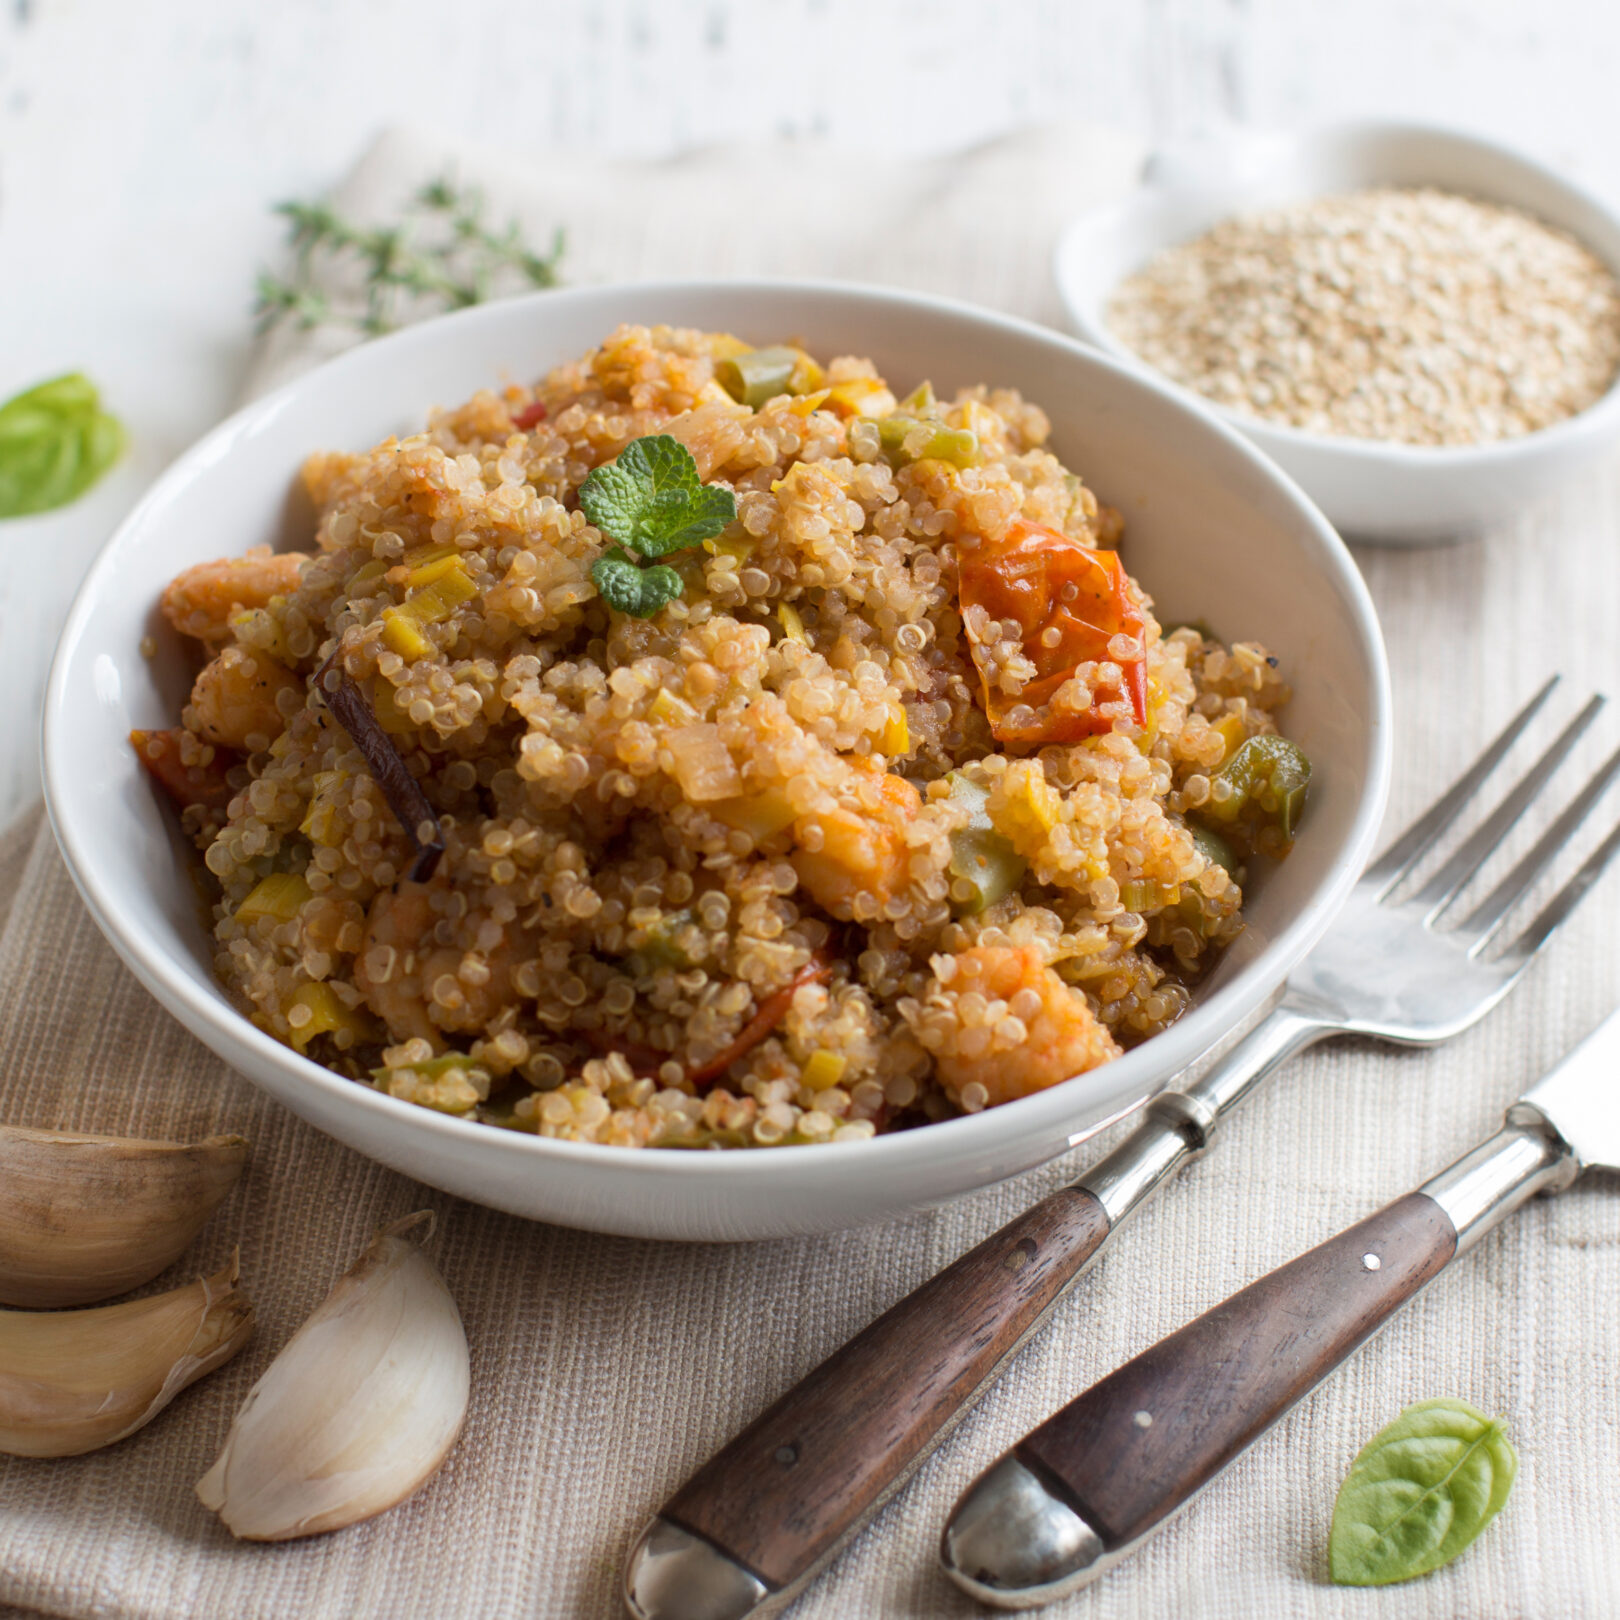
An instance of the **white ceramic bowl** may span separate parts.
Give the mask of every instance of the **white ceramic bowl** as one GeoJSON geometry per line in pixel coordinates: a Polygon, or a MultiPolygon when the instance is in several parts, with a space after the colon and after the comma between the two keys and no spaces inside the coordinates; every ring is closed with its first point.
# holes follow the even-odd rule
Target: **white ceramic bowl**
{"type": "MultiPolygon", "coordinates": [[[[1620,218],[1600,201],[1531,160],[1483,139],[1437,128],[1366,121],[1293,136],[1235,136],[1201,148],[1187,148],[1150,162],[1146,186],[1122,202],[1081,217],[1061,238],[1055,253],[1054,275],[1076,330],[1086,342],[1164,381],[1112,334],[1103,317],[1117,282],[1168,246],[1196,237],[1234,213],[1377,185],[1431,185],[1518,207],[1577,236],[1620,277],[1620,218]]],[[[1465,538],[1550,493],[1620,438],[1619,383],[1594,406],[1563,423],[1522,438],[1474,447],[1415,447],[1312,434],[1213,407],[1293,476],[1346,536],[1381,543],[1427,543],[1465,538]]]]}
{"type": "Polygon", "coordinates": [[[96,919],[124,960],[164,1006],[226,1061],[327,1134],[422,1181],[512,1213],[598,1230],[681,1239],[745,1239],[832,1230],[936,1203],[1042,1163],[1156,1090],[1254,1009],[1324,930],[1367,856],[1384,801],[1389,761],[1387,673],[1374,612],[1351,558],[1300,492],[1235,434],[1161,387],[1046,330],[945,301],[857,287],[752,283],[638,285],[556,292],[482,307],[366,345],[238,413],[177,461],[108,543],[75,601],[52,670],[45,715],[44,762],[49,812],[70,867],[96,919]],[[927,376],[944,389],[981,379],[1016,385],[1051,412],[1055,448],[1127,516],[1127,559],[1170,619],[1201,616],[1234,637],[1260,637],[1282,657],[1295,693],[1286,724],[1315,762],[1310,810],[1295,850],[1253,896],[1248,928],[1192,1011],[1168,1032],[1092,1074],[1000,1109],[863,1143],[728,1153],[639,1151],[543,1139],[455,1120],[387,1097],[327,1072],[251,1026],[216,985],[183,844],[126,742],[131,727],[168,724],[184,702],[187,672],[155,609],[162,585],[184,565],[260,543],[306,539],[284,521],[297,468],[318,447],[360,448],[421,425],[429,409],[510,379],[529,379],[593,346],[623,320],[729,329],[761,341],[793,334],[821,354],[870,354],[904,388],[927,376]],[[138,649],[149,633],[161,649],[151,662],[138,649]]]}

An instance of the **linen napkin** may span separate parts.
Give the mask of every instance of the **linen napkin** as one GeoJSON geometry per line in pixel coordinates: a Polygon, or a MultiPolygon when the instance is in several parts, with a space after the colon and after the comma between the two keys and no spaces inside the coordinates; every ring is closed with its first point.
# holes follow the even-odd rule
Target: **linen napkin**
{"type": "MultiPolygon", "coordinates": [[[[246,1179],[159,1288],[217,1266],[235,1244],[260,1323],[256,1341],[129,1441],[81,1459],[0,1461],[0,1603],[79,1618],[615,1617],[619,1567],[639,1526],[696,1465],[847,1335],[1102,1151],[1106,1138],[1028,1176],[914,1219],[831,1237],[734,1246],[643,1243],[522,1222],[429,1190],[356,1156],[286,1114],[202,1048],[148,998],[105,945],[73,891],[47,830],[21,826],[0,840],[0,895],[16,895],[0,931],[0,1118],[17,1123],[184,1137],[237,1129],[253,1143],[246,1179]],[[445,1467],[414,1500],[377,1520],[332,1536],[266,1548],[235,1543],[192,1496],[248,1387],[382,1221],[425,1205],[440,1214],[437,1258],[466,1318],[474,1370],[469,1426],[445,1467]]],[[[1620,1613],[1620,1422],[1611,1349],[1620,1296],[1620,1185],[1595,1182],[1525,1211],[1419,1299],[1137,1557],[1050,1613],[1073,1620],[1360,1618],[1510,1620],[1620,1613]],[[1410,1400],[1452,1394],[1506,1416],[1524,1461],[1510,1505],[1475,1547],[1445,1572],[1375,1596],[1326,1584],[1325,1536],[1336,1486],[1361,1442],[1410,1400]]],[[[1018,1435],[1114,1366],[1256,1276],[1409,1188],[1493,1127],[1502,1105],[1612,1007],[1620,984],[1612,879],[1491,1021],[1449,1047],[1424,1055],[1341,1041],[1299,1059],[1225,1128],[1218,1148],[1143,1212],[952,1437],[793,1609],[794,1620],[946,1620],[979,1612],[936,1571],[936,1535],[959,1491],[1018,1435]]],[[[1055,321],[1047,251],[1067,216],[1130,185],[1139,153],[1108,132],[1047,129],[932,162],[879,165],[803,147],[710,150],[664,164],[519,161],[405,131],[384,137],[335,196],[347,213],[382,219],[421,182],[453,169],[540,236],[567,225],[569,281],[681,273],[795,273],[905,282],[1055,321]],[[715,197],[749,198],[724,233],[704,226],[715,197]]],[[[1620,468],[1613,466],[1479,546],[1361,556],[1389,637],[1398,700],[1395,826],[1429,800],[1555,660],[1578,687],[1615,678],[1609,621],[1620,592],[1620,468]]],[[[287,332],[265,348],[253,381],[263,387],[309,361],[310,346],[287,332]]]]}

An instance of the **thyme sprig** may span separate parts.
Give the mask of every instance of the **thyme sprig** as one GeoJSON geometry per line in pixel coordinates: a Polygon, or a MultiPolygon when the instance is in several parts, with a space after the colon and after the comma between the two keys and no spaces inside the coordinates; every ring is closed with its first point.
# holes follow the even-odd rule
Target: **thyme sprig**
{"type": "Polygon", "coordinates": [[[369,337],[381,334],[422,315],[471,306],[507,290],[555,287],[564,250],[564,233],[559,227],[547,252],[538,252],[525,240],[515,221],[498,230],[487,224],[483,194],[446,177],[429,182],[414,195],[399,223],[366,228],[342,217],[327,204],[288,201],[275,208],[288,222],[288,241],[294,252],[294,272],[286,279],[264,272],[257,280],[255,323],[261,335],[288,319],[303,329],[337,325],[355,327],[369,337]]]}

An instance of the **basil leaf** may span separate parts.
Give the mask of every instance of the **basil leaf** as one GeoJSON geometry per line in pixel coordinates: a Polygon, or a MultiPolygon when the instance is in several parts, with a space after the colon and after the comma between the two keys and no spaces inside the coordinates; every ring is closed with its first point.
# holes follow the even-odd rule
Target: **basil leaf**
{"type": "Polygon", "coordinates": [[[1373,1437],[1356,1457],[1335,1502],[1329,1545],[1330,1572],[1336,1584],[1381,1585],[1406,1580],[1444,1566],[1468,1547],[1506,1502],[1519,1462],[1502,1423],[1455,1399],[1436,1399],[1413,1404],[1373,1437]]]}
{"type": "Polygon", "coordinates": [[[37,385],[0,408],[0,420],[16,409],[34,409],[75,415],[92,413],[100,407],[96,387],[80,373],[70,373],[37,385]]]}
{"type": "Polygon", "coordinates": [[[52,510],[75,500],[100,479],[124,448],[124,430],[117,420],[100,409],[98,392],[86,377],[76,373],[42,382],[0,406],[0,519],[52,510]]]}
{"type": "Polygon", "coordinates": [[[614,461],[595,468],[580,487],[580,504],[590,522],[610,539],[647,557],[656,557],[697,544],[718,534],[736,517],[735,499],[729,490],[703,484],[690,451],[671,435],[654,435],[632,441],[614,461]]]}
{"type": "Polygon", "coordinates": [[[666,565],[642,568],[620,548],[615,546],[609,549],[592,564],[591,577],[603,599],[614,609],[638,618],[649,618],[682,593],[683,581],[674,569],[666,565]]]}

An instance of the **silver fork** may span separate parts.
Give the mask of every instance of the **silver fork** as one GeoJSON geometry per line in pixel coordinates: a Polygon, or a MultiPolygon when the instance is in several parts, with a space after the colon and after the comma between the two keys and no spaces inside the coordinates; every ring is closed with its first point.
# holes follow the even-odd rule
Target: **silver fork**
{"type": "Polygon", "coordinates": [[[1611,754],[1552,825],[1479,904],[1458,921],[1451,914],[1456,899],[1505,838],[1605,704],[1602,696],[1593,696],[1443,866],[1412,895],[1395,898],[1402,881],[1469,810],[1485,780],[1526,730],[1559,683],[1553,675],[1451,788],[1366,869],[1331,928],[1290,977],[1268,1016],[1194,1085],[1160,1099],[1188,1137],[1189,1152],[1202,1148],[1211,1126],[1283,1060],[1330,1034],[1355,1033],[1405,1045],[1428,1046],[1453,1038],[1476,1023],[1501,1000],[1600,875],[1620,845],[1618,825],[1531,923],[1504,950],[1489,952],[1512,909],[1565,847],[1620,770],[1620,749],[1611,754]]]}
{"type": "Polygon", "coordinates": [[[1617,749],[1514,868],[1459,922],[1450,915],[1455,902],[1594,719],[1605,700],[1594,696],[1435,874],[1410,896],[1399,893],[1402,881],[1472,807],[1484,782],[1534,720],[1557,684],[1556,675],[1530,700],[1454,786],[1368,868],[1333,925],[1289,980],[1267,1016],[1191,1086],[1153,1098],[1130,1137],[1077,1180],[1051,1194],[906,1297],[817,1367],[707,1463],[671,1498],[634,1547],[626,1571],[625,1599],[637,1620],[744,1620],[787,1603],[905,1481],[1067,1292],[1121,1220],[1208,1144],[1216,1122],[1287,1058],[1332,1033],[1355,1033],[1409,1045],[1435,1045],[1471,1027],[1504,997],[1620,849],[1618,825],[1528,926],[1501,951],[1491,950],[1512,909],[1563,850],[1620,770],[1617,749]]]}

